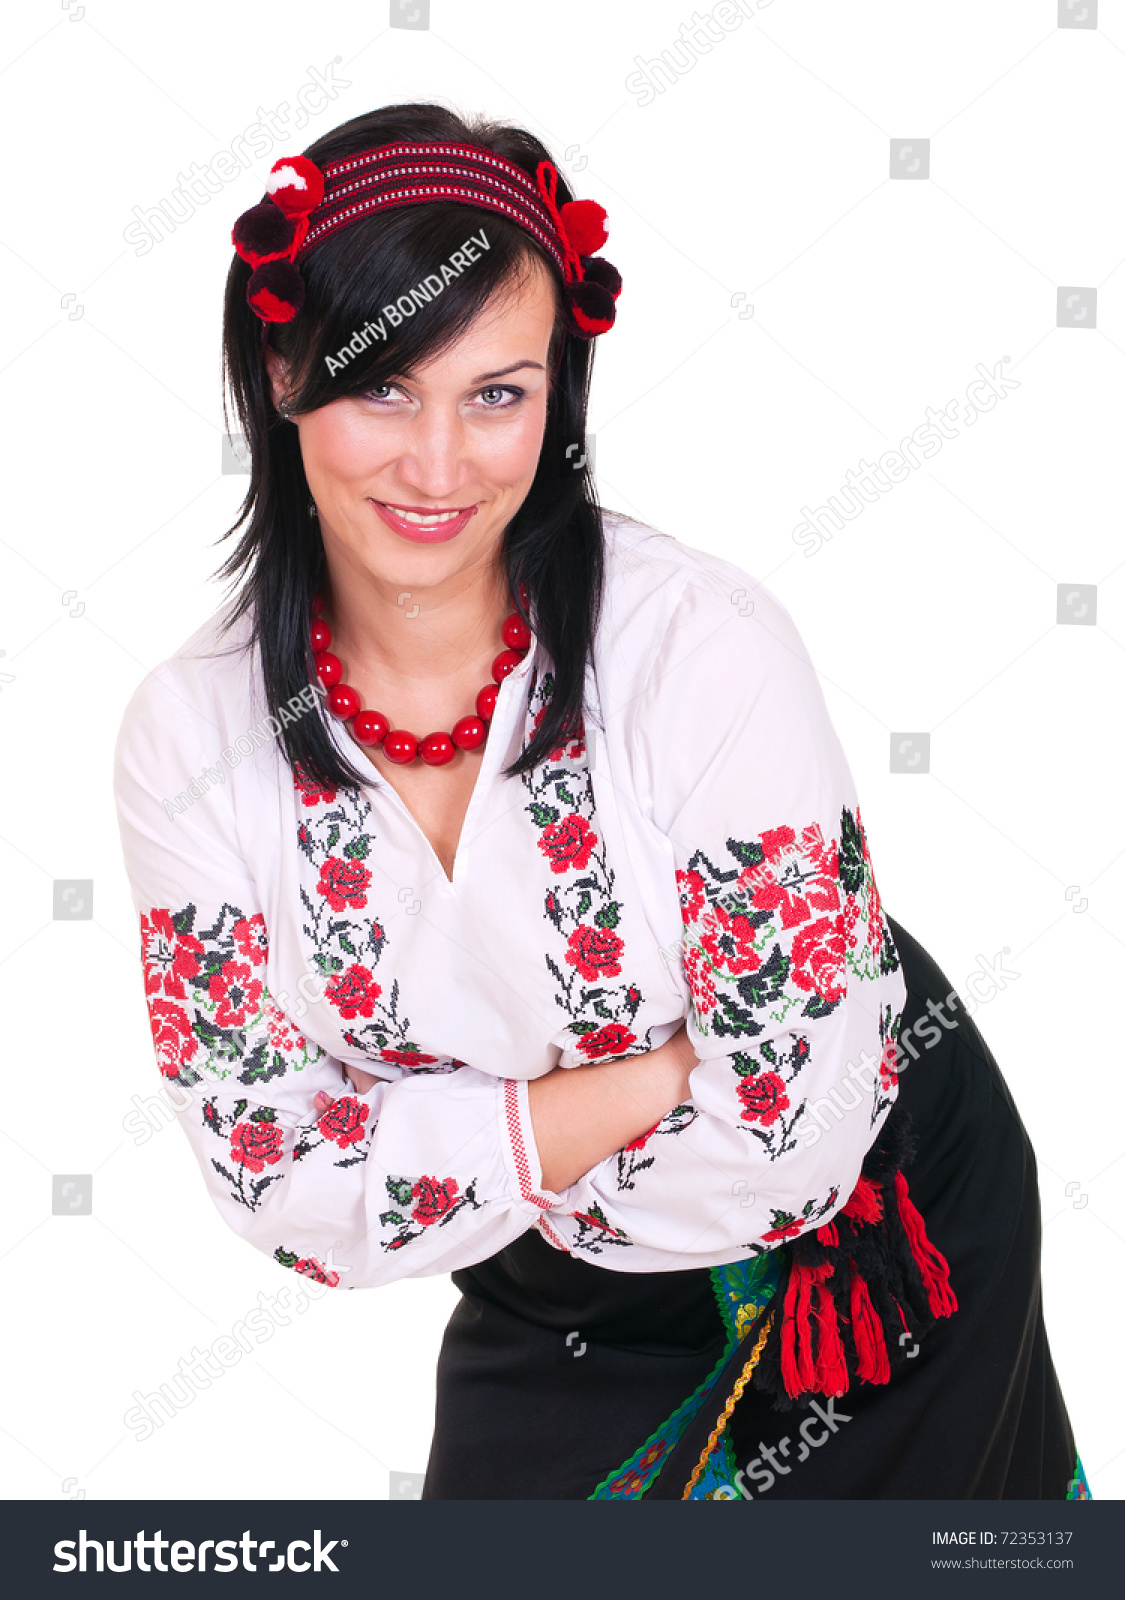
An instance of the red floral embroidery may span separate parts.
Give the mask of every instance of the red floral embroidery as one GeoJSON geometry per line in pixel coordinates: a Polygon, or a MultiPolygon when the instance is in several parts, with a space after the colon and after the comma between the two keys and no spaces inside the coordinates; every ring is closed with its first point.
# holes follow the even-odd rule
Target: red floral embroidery
{"type": "Polygon", "coordinates": [[[236,922],[232,930],[232,935],[239,951],[252,965],[257,966],[265,962],[268,952],[268,937],[263,915],[256,914],[250,918],[244,918],[236,922]]]}
{"type": "Polygon", "coordinates": [[[342,1149],[358,1142],[364,1137],[370,1107],[351,1096],[344,1096],[337,1099],[329,1109],[319,1120],[317,1126],[322,1135],[335,1143],[342,1149]]]}
{"type": "Polygon", "coordinates": [[[717,1004],[717,991],[711,975],[711,969],[702,951],[697,947],[691,946],[684,957],[684,968],[696,1011],[699,1016],[708,1016],[717,1004]]]}
{"type": "Polygon", "coordinates": [[[294,779],[295,787],[303,804],[310,807],[323,803],[333,803],[337,797],[337,789],[321,787],[305,774],[298,764],[294,768],[294,779]]]}
{"type": "Polygon", "coordinates": [[[767,1127],[775,1122],[781,1112],[789,1108],[790,1103],[782,1078],[775,1072],[759,1072],[756,1076],[741,1077],[737,1087],[738,1096],[744,1108],[741,1113],[742,1120],[757,1121],[767,1127]]]}
{"type": "Polygon", "coordinates": [[[225,1028],[242,1026],[250,1016],[255,1016],[261,1006],[263,987],[261,980],[254,977],[248,963],[236,960],[225,962],[220,971],[212,975],[209,985],[210,998],[217,1003],[215,1018],[216,1025],[225,1028]]]}
{"type": "Polygon", "coordinates": [[[388,1062],[410,1067],[436,1063],[439,1058],[435,1056],[407,1049],[386,1049],[379,1052],[379,1059],[388,1062]]]}
{"type": "Polygon", "coordinates": [[[283,1130],[272,1121],[251,1119],[236,1124],[231,1131],[230,1144],[230,1154],[232,1159],[255,1173],[262,1172],[266,1164],[274,1164],[282,1159],[283,1151],[283,1130]]]}
{"type": "Polygon", "coordinates": [[[624,950],[624,942],[612,930],[581,925],[570,933],[565,958],[566,962],[575,967],[583,978],[593,981],[603,976],[617,976],[621,971],[620,958],[624,950]]]}
{"type": "Polygon", "coordinates": [[[553,872],[562,873],[572,869],[581,870],[587,868],[592,850],[598,844],[598,836],[592,831],[584,818],[572,813],[558,822],[549,825],[542,830],[539,841],[539,847],[549,859],[553,872]]]}
{"type": "Polygon", "coordinates": [[[702,875],[695,870],[685,871],[676,870],[676,877],[679,893],[683,921],[688,924],[700,915],[706,902],[705,884],[702,875]]]}
{"type": "Polygon", "coordinates": [[[584,1034],[578,1038],[578,1049],[593,1060],[610,1055],[624,1054],[636,1041],[636,1035],[622,1025],[614,1023],[584,1034]]]}
{"type": "Polygon", "coordinates": [[[344,972],[334,975],[325,988],[325,996],[339,1011],[343,1018],[350,1020],[358,1016],[369,1017],[373,1015],[375,1002],[382,993],[381,987],[375,980],[370,970],[357,963],[347,968],[344,972]]]}
{"type": "Polygon", "coordinates": [[[154,908],[149,916],[141,914],[142,959],[144,966],[146,994],[161,993],[171,998],[182,999],[186,997],[185,983],[196,977],[204,951],[203,943],[193,935],[177,933],[169,909],[154,908]]]}
{"type": "Polygon", "coordinates": [[[809,920],[814,911],[835,911],[839,909],[837,883],[838,864],[835,844],[826,845],[819,825],[813,824],[802,829],[799,839],[794,830],[787,826],[765,831],[761,836],[762,862],[740,874],[739,887],[756,910],[779,910],[782,929],[787,929],[809,920]]]}
{"type": "Polygon", "coordinates": [[[846,946],[842,913],[832,918],[823,917],[800,930],[794,937],[791,952],[793,982],[801,991],[818,993],[826,1002],[841,1000],[846,991],[846,946]]]}
{"type": "Polygon", "coordinates": [[[458,1183],[451,1177],[444,1180],[423,1176],[413,1186],[412,1194],[414,1201],[412,1217],[423,1226],[427,1227],[438,1221],[454,1207],[459,1197],[458,1183]]]}
{"type": "Polygon", "coordinates": [[[333,911],[341,912],[348,908],[363,909],[367,903],[366,892],[372,880],[371,872],[358,860],[348,860],[335,856],[331,856],[322,864],[317,885],[318,892],[325,896],[333,911]]]}
{"type": "Polygon", "coordinates": [[[738,913],[731,914],[722,905],[715,905],[701,937],[701,944],[716,969],[737,975],[755,972],[761,964],[761,959],[753,945],[755,929],[748,917],[738,913]]]}
{"type": "Polygon", "coordinates": [[[169,1001],[149,998],[148,1003],[151,1029],[160,1072],[168,1077],[176,1077],[184,1066],[191,1062],[200,1047],[188,1017],[180,1007],[169,1001]]]}

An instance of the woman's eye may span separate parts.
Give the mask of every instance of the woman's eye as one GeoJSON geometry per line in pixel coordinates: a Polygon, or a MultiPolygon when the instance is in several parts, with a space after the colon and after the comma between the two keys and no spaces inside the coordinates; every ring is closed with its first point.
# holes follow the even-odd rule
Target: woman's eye
{"type": "Polygon", "coordinates": [[[366,397],[376,402],[385,403],[391,400],[397,389],[396,385],[388,383],[374,387],[366,391],[366,397]]]}
{"type": "Polygon", "coordinates": [[[480,398],[484,401],[486,409],[505,409],[510,405],[515,404],[522,396],[523,391],[515,387],[503,386],[496,386],[480,391],[480,398]],[[512,397],[506,400],[506,396],[512,397]]]}

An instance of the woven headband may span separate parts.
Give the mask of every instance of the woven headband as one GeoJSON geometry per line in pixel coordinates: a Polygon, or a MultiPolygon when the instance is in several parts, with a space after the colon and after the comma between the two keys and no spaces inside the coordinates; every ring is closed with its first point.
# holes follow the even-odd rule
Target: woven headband
{"type": "Polygon", "coordinates": [[[307,157],[282,158],[272,167],[266,184],[270,198],[244,212],[233,225],[232,242],[239,256],[253,268],[246,290],[247,302],[263,323],[288,322],[300,312],[305,300],[305,283],[297,264],[320,242],[364,217],[393,207],[443,201],[469,205],[500,214],[519,225],[549,255],[562,275],[569,330],[579,338],[590,339],[612,327],[622,278],[607,260],[594,256],[607,239],[605,210],[594,201],[577,199],[556,207],[558,171],[549,161],[540,161],[534,179],[516,163],[481,148],[461,143],[397,143],[385,145],[319,167],[307,157]]]}

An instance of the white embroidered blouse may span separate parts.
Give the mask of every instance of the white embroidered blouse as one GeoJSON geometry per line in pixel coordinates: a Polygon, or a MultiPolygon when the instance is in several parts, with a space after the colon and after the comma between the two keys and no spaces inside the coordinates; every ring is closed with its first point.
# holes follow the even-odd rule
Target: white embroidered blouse
{"type": "Polygon", "coordinates": [[[522,779],[501,776],[530,736],[551,691],[550,663],[536,640],[502,687],[450,880],[403,801],[310,690],[280,714],[323,716],[340,748],[369,778],[361,791],[321,789],[286,764],[246,644],[248,620],[218,640],[215,616],[141,683],[125,711],[116,749],[115,788],[125,862],[141,924],[145,987],[158,1063],[215,1205],[236,1232],[285,1266],[348,1289],[471,1266],[536,1226],[552,1245],[618,1271],[707,1268],[756,1253],[827,1221],[846,1202],[898,1088],[892,1065],[905,988],[876,890],[852,780],[802,643],[780,603],[737,567],[624,519],[606,517],[607,590],[589,678],[585,729],[522,779]],[[528,1110],[527,1081],[555,1068],[639,1053],[662,1043],[685,1017],[697,1057],[689,1100],[560,1194],[544,1190],[528,1110]],[[341,1075],[350,1062],[380,1078],[361,1095],[341,1075]],[[318,1089],[337,1099],[319,1118],[312,1103],[318,1089]]]}

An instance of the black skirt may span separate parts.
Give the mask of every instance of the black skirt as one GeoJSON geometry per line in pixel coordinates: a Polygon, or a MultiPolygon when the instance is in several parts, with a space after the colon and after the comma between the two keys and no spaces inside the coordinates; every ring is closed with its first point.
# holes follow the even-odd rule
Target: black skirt
{"type": "MultiPolygon", "coordinates": [[[[954,1022],[903,1071],[886,1130],[910,1128],[909,1196],[947,1265],[958,1308],[950,1315],[905,1320],[888,1382],[851,1382],[838,1398],[804,1395],[794,1403],[763,1380],[768,1358],[747,1382],[748,1360],[782,1316],[781,1293],[761,1289],[760,1313],[735,1331],[723,1308],[723,1283],[708,1269],[641,1274],[613,1272],[554,1249],[534,1229],[484,1263],[452,1274],[462,1297],[446,1329],[437,1374],[436,1427],[422,1495],[425,1499],[800,1498],[1064,1499],[1089,1497],[1049,1351],[1040,1304],[1040,1216],[1034,1154],[996,1062],[934,961],[903,929],[891,922],[908,990],[902,1031],[924,1016],[930,999],[954,1022]]],[[[783,1244],[763,1266],[792,1253],[783,1244]]]]}

